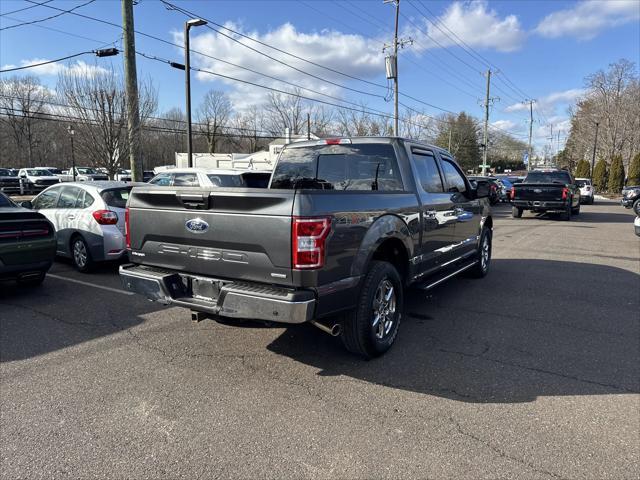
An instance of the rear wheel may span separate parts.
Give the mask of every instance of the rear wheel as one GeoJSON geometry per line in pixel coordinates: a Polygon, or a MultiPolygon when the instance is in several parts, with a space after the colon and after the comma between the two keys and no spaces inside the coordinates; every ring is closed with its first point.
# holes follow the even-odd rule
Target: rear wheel
{"type": "Polygon", "coordinates": [[[638,199],[634,202],[633,207],[633,209],[634,213],[638,216],[640,216],[640,199],[638,199]]]}
{"type": "Polygon", "coordinates": [[[515,218],[521,218],[523,213],[523,209],[518,207],[513,206],[512,209],[512,217],[515,218]]]}
{"type": "Polygon", "coordinates": [[[394,266],[387,262],[381,261],[373,261],[364,279],[359,295],[357,307],[355,311],[345,316],[343,320],[343,331],[341,338],[346,348],[351,352],[367,358],[372,358],[381,355],[390,349],[396,339],[403,309],[403,289],[402,282],[398,273],[394,266]]]}
{"type": "Polygon", "coordinates": [[[580,211],[580,204],[579,204],[573,209],[572,210],[572,214],[575,215],[579,215],[580,211]]]}
{"type": "Polygon", "coordinates": [[[71,256],[74,267],[79,271],[85,273],[89,272],[92,268],[94,263],[91,257],[88,245],[81,236],[77,235],[72,239],[71,246],[71,256]]]}

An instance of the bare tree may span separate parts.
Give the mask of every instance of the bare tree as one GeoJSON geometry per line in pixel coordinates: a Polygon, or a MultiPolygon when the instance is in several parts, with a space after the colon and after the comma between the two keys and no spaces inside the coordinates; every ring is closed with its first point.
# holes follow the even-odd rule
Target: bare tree
{"type": "MultiPolygon", "coordinates": [[[[86,158],[92,165],[106,168],[110,176],[114,175],[119,168],[127,164],[129,148],[127,135],[126,104],[125,90],[122,81],[123,76],[118,74],[111,68],[106,71],[97,72],[86,70],[68,70],[58,77],[57,91],[62,103],[69,105],[64,110],[68,115],[76,118],[75,125],[78,150],[81,158],[86,158]]],[[[143,127],[157,106],[157,94],[150,82],[141,82],[140,86],[139,99],[141,123],[143,127]]]]}
{"type": "Polygon", "coordinates": [[[300,92],[297,88],[294,95],[287,95],[274,92],[269,92],[267,104],[264,106],[266,123],[265,127],[271,134],[279,136],[283,134],[287,127],[292,134],[299,134],[303,131],[303,127],[306,119],[305,110],[302,100],[300,97],[300,92]]]}
{"type": "MultiPolygon", "coordinates": [[[[48,89],[42,85],[37,77],[26,76],[24,77],[15,77],[0,80],[0,122],[8,129],[15,144],[15,151],[21,160],[18,166],[34,166],[34,149],[39,145],[44,145],[40,138],[43,131],[37,128],[43,121],[43,115],[48,112],[47,102],[51,100],[52,94],[48,89]],[[24,151],[27,155],[24,160],[24,151]]],[[[4,148],[4,154],[9,154],[4,148]]]]}
{"type": "Polygon", "coordinates": [[[597,156],[608,161],[619,154],[623,159],[623,165],[627,169],[631,159],[640,149],[640,85],[636,65],[624,59],[608,66],[608,71],[601,70],[585,78],[587,92],[569,112],[571,116],[571,127],[565,150],[566,155],[570,163],[584,159],[591,160],[595,136],[596,122],[599,126],[597,156]]]}
{"type": "Polygon", "coordinates": [[[211,90],[206,93],[198,110],[197,121],[201,124],[197,127],[205,136],[207,140],[208,148],[209,153],[215,153],[217,149],[220,139],[223,138],[232,110],[232,106],[230,101],[225,93],[220,91],[211,90]]]}

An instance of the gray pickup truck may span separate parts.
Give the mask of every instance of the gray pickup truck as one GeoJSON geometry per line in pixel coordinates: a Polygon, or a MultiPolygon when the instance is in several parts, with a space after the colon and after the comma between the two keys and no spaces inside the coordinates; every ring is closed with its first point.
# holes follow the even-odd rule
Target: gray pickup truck
{"type": "Polygon", "coordinates": [[[302,142],[288,145],[280,155],[267,188],[205,188],[140,186],[131,190],[126,217],[127,242],[132,263],[119,267],[124,288],[163,303],[190,308],[194,321],[204,317],[250,319],[289,324],[308,322],[342,339],[348,350],[369,358],[385,353],[395,341],[403,312],[403,292],[407,286],[429,289],[464,270],[477,278],[486,275],[491,258],[492,220],[487,200],[488,182],[469,182],[449,153],[436,147],[404,139],[383,137],[359,137],[302,142]]]}

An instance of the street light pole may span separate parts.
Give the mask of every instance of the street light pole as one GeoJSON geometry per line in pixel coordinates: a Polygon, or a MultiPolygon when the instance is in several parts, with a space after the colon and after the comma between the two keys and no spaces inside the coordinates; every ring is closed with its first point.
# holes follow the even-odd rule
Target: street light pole
{"type": "Polygon", "coordinates": [[[75,164],[74,143],[74,139],[75,131],[73,126],[71,125],[70,124],[67,128],[68,132],[70,136],[71,146],[72,170],[72,176],[74,183],[76,180],[76,169],[75,164]]]}
{"type": "Polygon", "coordinates": [[[189,34],[191,27],[206,25],[207,21],[200,19],[192,19],[185,22],[184,31],[185,66],[186,113],[187,121],[187,145],[188,167],[193,167],[192,149],[192,128],[191,105],[190,65],[190,41],[189,34]]]}
{"type": "Polygon", "coordinates": [[[596,128],[595,133],[595,137],[593,151],[591,163],[590,179],[592,186],[593,184],[593,175],[595,160],[597,147],[598,135],[599,126],[599,122],[595,122],[596,128]]]}

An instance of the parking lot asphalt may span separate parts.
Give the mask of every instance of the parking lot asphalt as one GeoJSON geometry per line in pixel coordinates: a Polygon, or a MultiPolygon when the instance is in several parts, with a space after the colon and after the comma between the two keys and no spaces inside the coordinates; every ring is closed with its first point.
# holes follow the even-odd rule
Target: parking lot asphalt
{"type": "Polygon", "coordinates": [[[366,362],[344,352],[339,341],[308,325],[289,328],[223,324],[209,320],[192,324],[188,310],[158,305],[121,291],[116,266],[108,265],[89,275],[77,274],[67,262],[56,262],[43,286],[30,290],[4,286],[0,295],[0,477],[5,478],[452,478],[638,478],[640,451],[640,240],[633,234],[633,214],[612,202],[598,202],[567,223],[549,216],[512,219],[506,205],[495,208],[494,256],[490,274],[484,279],[456,278],[430,292],[410,292],[395,348],[382,358],[366,362]]]}

